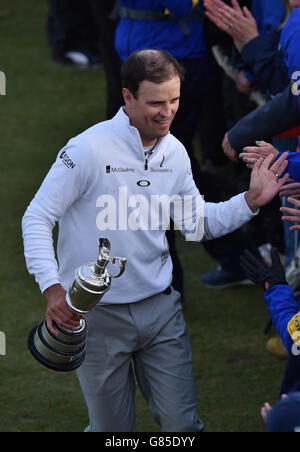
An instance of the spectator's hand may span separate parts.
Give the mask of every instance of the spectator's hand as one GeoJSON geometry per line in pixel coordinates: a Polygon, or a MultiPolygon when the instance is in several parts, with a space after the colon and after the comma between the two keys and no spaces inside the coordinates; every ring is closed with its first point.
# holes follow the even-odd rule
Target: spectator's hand
{"type": "Polygon", "coordinates": [[[46,319],[48,329],[57,337],[59,333],[58,330],[53,326],[53,322],[55,322],[60,326],[66,329],[70,330],[74,330],[79,327],[80,323],[80,319],[83,317],[77,315],[70,310],[66,301],[66,292],[60,284],[55,284],[48,288],[44,293],[47,300],[46,319]]]}
{"type": "Polygon", "coordinates": [[[279,191],[281,187],[285,184],[289,177],[286,173],[281,179],[280,177],[288,165],[287,159],[288,155],[287,152],[282,154],[276,162],[272,164],[273,157],[272,153],[268,155],[265,160],[261,159],[257,160],[253,168],[251,175],[249,191],[245,195],[246,201],[250,209],[254,212],[271,201],[279,191]]]}
{"type": "Polygon", "coordinates": [[[259,36],[256,20],[255,19],[247,7],[241,8],[237,0],[232,0],[232,7],[228,6],[220,0],[204,0],[204,5],[207,11],[206,12],[207,17],[217,26],[223,31],[230,35],[234,41],[235,45],[240,53],[242,52],[244,46],[253,39],[259,36]]]}
{"type": "MultiPolygon", "coordinates": [[[[289,207],[281,207],[280,210],[282,212],[288,214],[288,216],[284,216],[283,215],[282,220],[289,222],[298,223],[300,223],[300,210],[291,208],[289,207]]],[[[295,206],[295,207],[300,208],[300,201],[295,199],[291,197],[287,197],[287,201],[295,206]]],[[[300,225],[298,224],[299,225],[294,225],[290,227],[290,231],[300,230],[300,225]]]]}
{"type": "Polygon", "coordinates": [[[239,161],[238,153],[231,145],[228,138],[228,132],[224,137],[222,144],[222,147],[225,154],[229,159],[236,163],[240,162],[239,161]]]}
{"type": "Polygon", "coordinates": [[[222,14],[226,5],[224,3],[222,0],[204,0],[204,5],[206,9],[206,16],[219,28],[231,36],[232,30],[229,25],[224,19],[222,14]]]}
{"type": "MultiPolygon", "coordinates": [[[[270,411],[271,411],[272,407],[267,401],[261,409],[261,415],[265,423],[267,422],[267,416],[270,411]]],[[[287,397],[286,393],[281,396],[281,399],[283,399],[287,397]]]]}
{"type": "Polygon", "coordinates": [[[267,422],[267,416],[270,411],[271,411],[272,407],[267,401],[261,409],[261,415],[265,423],[267,422]]]}
{"type": "Polygon", "coordinates": [[[240,264],[243,269],[245,273],[246,277],[255,283],[265,288],[266,290],[275,285],[282,284],[287,284],[285,275],[285,271],[281,263],[280,258],[278,251],[274,248],[272,248],[271,253],[272,262],[272,266],[266,265],[263,261],[247,250],[241,255],[240,260],[240,264]]]}
{"type": "Polygon", "coordinates": [[[246,163],[249,168],[253,168],[256,161],[260,158],[266,159],[271,153],[272,157],[273,155],[272,162],[274,162],[280,152],[271,144],[264,141],[257,141],[257,146],[251,146],[245,147],[239,157],[241,159],[246,163]]]}
{"type": "Polygon", "coordinates": [[[295,198],[300,197],[300,183],[293,181],[295,180],[289,179],[286,184],[281,187],[279,194],[282,197],[286,197],[288,196],[293,197],[295,198]]]}

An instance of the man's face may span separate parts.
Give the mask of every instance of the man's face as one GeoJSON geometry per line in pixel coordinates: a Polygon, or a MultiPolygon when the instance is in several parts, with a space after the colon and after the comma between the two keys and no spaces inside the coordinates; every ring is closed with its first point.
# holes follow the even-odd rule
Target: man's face
{"type": "Polygon", "coordinates": [[[180,89],[181,82],[179,76],[174,76],[172,79],[158,84],[148,81],[141,82],[136,99],[127,88],[122,89],[125,102],[125,110],[130,120],[130,124],[138,129],[144,147],[149,146],[155,143],[157,139],[162,137],[168,134],[172,121],[179,107],[180,89]]]}

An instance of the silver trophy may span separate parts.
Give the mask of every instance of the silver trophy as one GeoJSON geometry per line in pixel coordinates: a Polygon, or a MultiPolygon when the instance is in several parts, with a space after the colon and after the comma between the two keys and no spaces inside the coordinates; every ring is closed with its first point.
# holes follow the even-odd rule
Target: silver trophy
{"type": "MultiPolygon", "coordinates": [[[[99,238],[99,255],[98,260],[94,263],[89,263],[81,265],[76,271],[73,283],[66,295],[66,301],[70,310],[76,314],[81,316],[91,311],[109,289],[111,285],[111,279],[120,277],[124,272],[127,259],[119,257],[110,257],[110,243],[108,239],[104,238],[99,238]],[[113,275],[108,272],[107,267],[110,262],[114,266],[118,267],[117,274],[113,275]]],[[[49,331],[45,320],[31,331],[28,342],[29,349],[33,356],[43,365],[51,369],[59,371],[72,371],[80,367],[85,358],[87,334],[87,326],[85,320],[81,318],[79,327],[73,331],[68,330],[60,326],[55,323],[55,327],[59,331],[59,335],[55,336],[49,331]]]]}

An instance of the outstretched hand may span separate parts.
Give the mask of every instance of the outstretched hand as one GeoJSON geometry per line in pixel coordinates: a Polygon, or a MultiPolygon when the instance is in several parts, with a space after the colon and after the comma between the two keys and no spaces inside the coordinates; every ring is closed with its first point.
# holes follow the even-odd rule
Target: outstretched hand
{"type": "Polygon", "coordinates": [[[265,160],[261,158],[256,162],[252,170],[249,190],[245,196],[246,201],[250,209],[254,212],[271,201],[278,193],[283,185],[286,183],[289,177],[288,173],[281,178],[282,173],[284,172],[288,165],[287,156],[288,158],[288,152],[282,154],[276,162],[272,164],[273,158],[272,154],[268,155],[265,160]]]}
{"type": "Polygon", "coordinates": [[[248,146],[243,149],[243,152],[238,157],[244,161],[246,163],[248,167],[253,168],[254,165],[257,160],[257,159],[261,158],[265,159],[270,153],[273,157],[273,162],[278,157],[279,151],[271,144],[264,141],[257,141],[257,146],[248,146]]]}
{"type": "Polygon", "coordinates": [[[285,185],[281,187],[279,194],[282,197],[290,197],[295,198],[300,197],[300,184],[299,182],[295,182],[293,179],[289,179],[285,185]]]}
{"type": "Polygon", "coordinates": [[[280,257],[278,251],[273,247],[271,251],[272,266],[266,265],[263,261],[248,250],[244,251],[240,258],[240,264],[243,269],[245,273],[246,277],[255,283],[263,287],[267,290],[274,285],[283,284],[287,284],[285,275],[285,271],[281,263],[280,257]]]}
{"type": "MultiPolygon", "coordinates": [[[[289,215],[284,215],[281,219],[288,222],[299,223],[300,223],[300,209],[299,211],[300,205],[300,201],[291,197],[288,197],[287,200],[290,204],[294,205],[296,208],[285,207],[281,207],[279,211],[289,215]]],[[[297,224],[290,227],[290,231],[300,230],[300,224],[297,224]]]]}

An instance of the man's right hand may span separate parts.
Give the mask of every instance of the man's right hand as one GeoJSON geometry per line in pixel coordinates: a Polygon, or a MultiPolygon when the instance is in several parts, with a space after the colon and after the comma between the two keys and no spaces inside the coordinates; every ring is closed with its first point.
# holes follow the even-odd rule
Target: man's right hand
{"type": "Polygon", "coordinates": [[[64,328],[72,331],[79,327],[80,323],[80,319],[83,317],[77,315],[70,310],[66,301],[66,292],[60,284],[56,284],[51,286],[45,290],[44,294],[47,300],[46,320],[49,331],[56,336],[59,336],[59,331],[53,326],[53,322],[56,322],[60,326],[64,328]]]}

